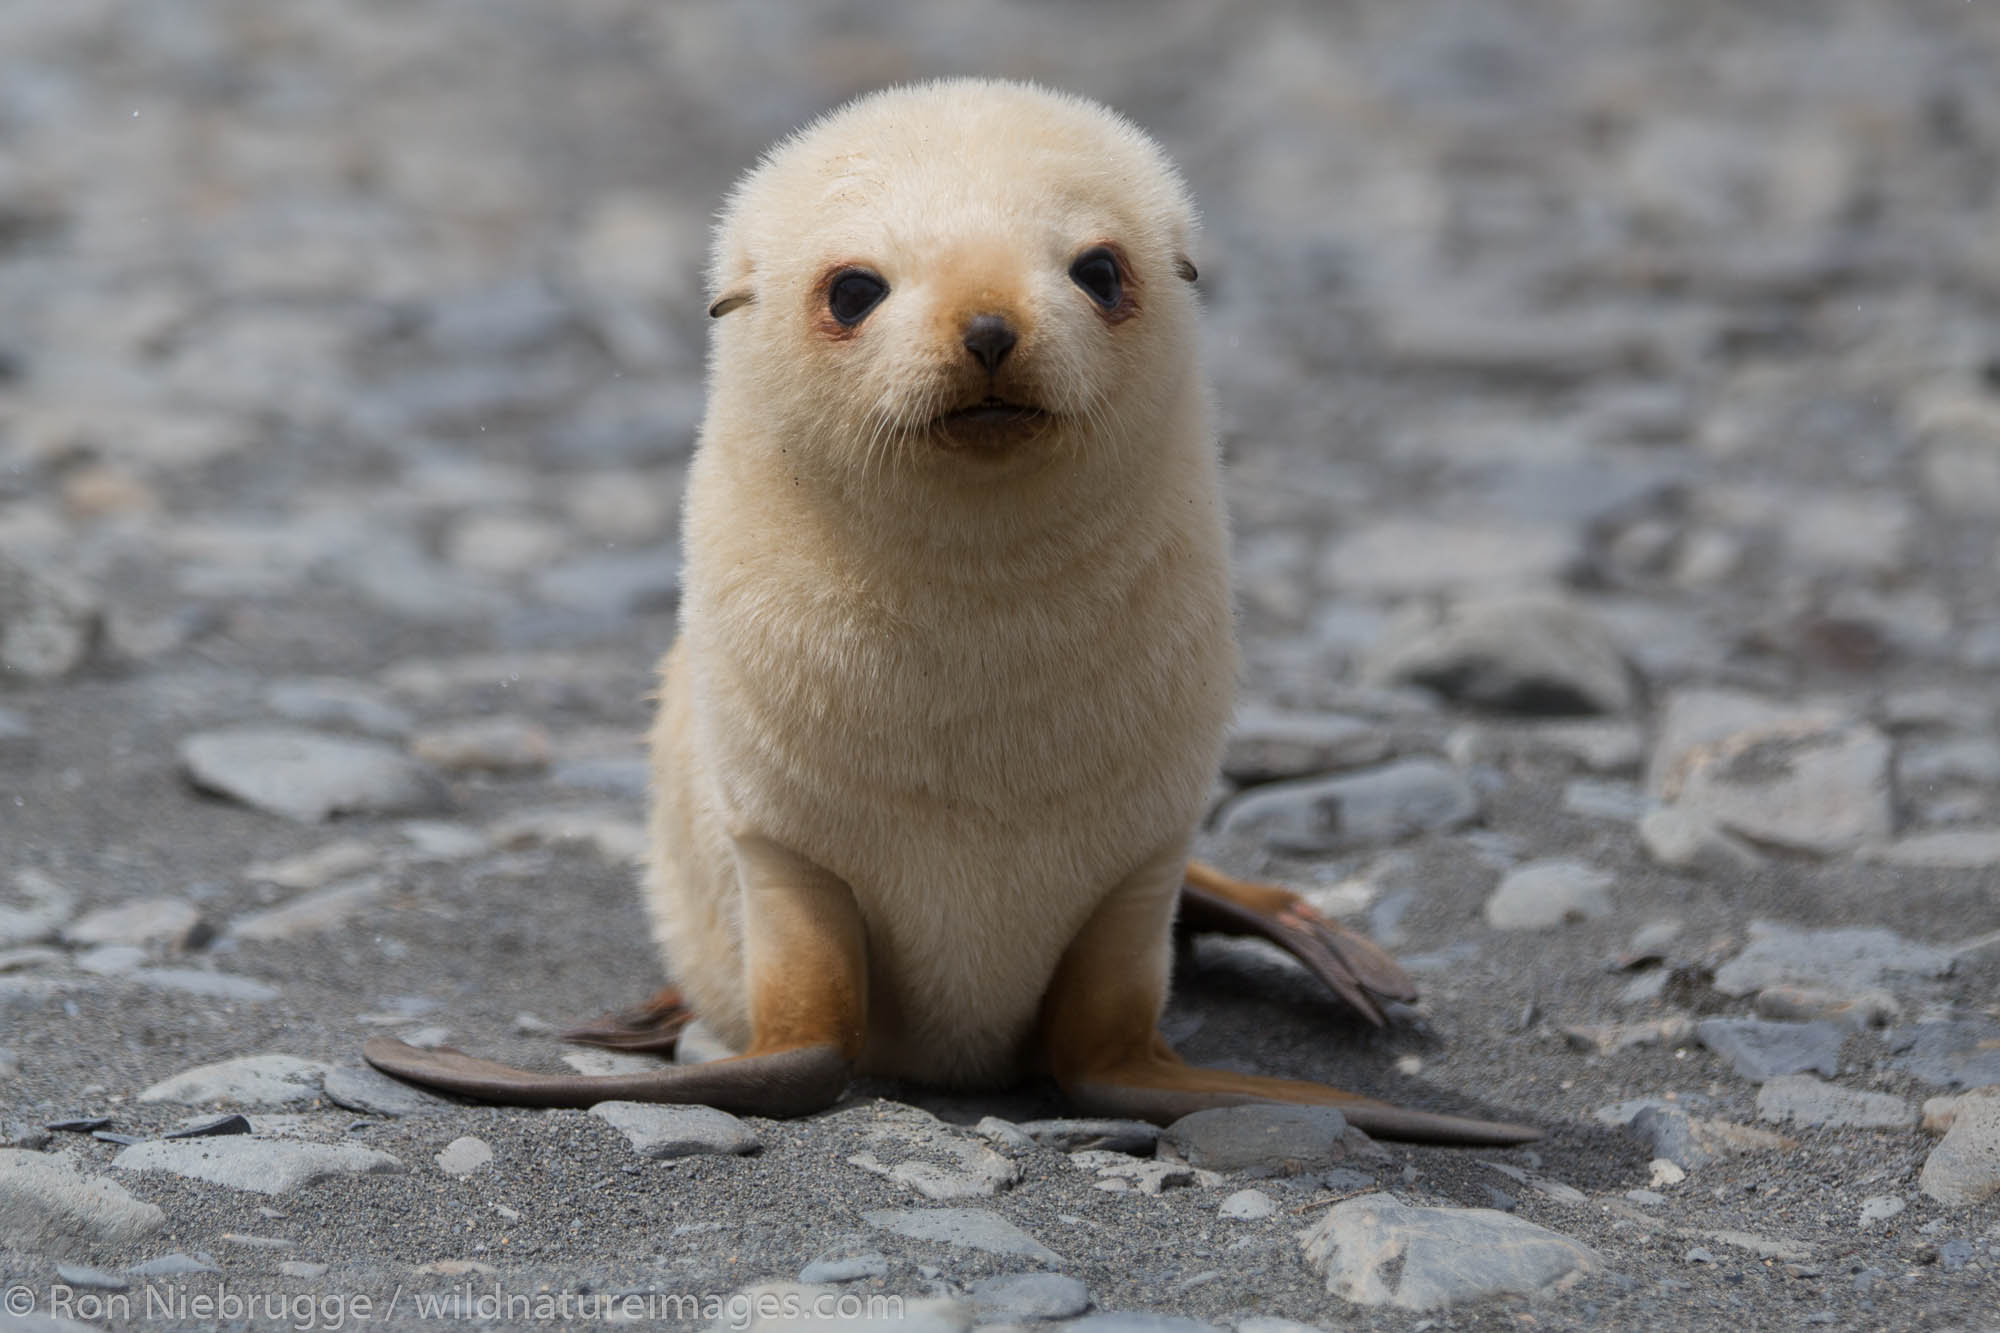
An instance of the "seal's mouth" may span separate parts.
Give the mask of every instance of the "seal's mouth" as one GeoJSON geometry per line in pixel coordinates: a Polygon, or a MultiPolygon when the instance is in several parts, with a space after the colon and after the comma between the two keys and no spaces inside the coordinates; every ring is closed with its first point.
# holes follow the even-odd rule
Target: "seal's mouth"
{"type": "Polygon", "coordinates": [[[973,404],[944,413],[933,421],[933,431],[938,442],[948,448],[996,453],[1039,433],[1052,419],[1051,414],[1033,405],[990,396],[973,404]]]}

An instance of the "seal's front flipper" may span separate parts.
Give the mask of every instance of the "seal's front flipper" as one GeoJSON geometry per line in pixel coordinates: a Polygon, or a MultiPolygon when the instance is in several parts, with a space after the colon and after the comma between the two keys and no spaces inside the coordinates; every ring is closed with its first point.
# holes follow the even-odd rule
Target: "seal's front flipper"
{"type": "Polygon", "coordinates": [[[1343,1000],[1379,1028],[1387,1023],[1380,1002],[1412,1002],[1418,997],[1414,982],[1389,954],[1371,940],[1332,921],[1297,894],[1284,889],[1235,879],[1199,862],[1187,865],[1176,925],[1183,930],[1263,937],[1292,954],[1343,1000]]]}
{"type": "Polygon", "coordinates": [[[661,989],[646,1003],[631,1009],[610,1013],[590,1022],[564,1031],[561,1035],[564,1040],[620,1051],[673,1054],[682,1032],[694,1018],[677,987],[669,986],[661,989]]]}
{"type": "Polygon", "coordinates": [[[543,1074],[517,1069],[447,1048],[420,1049],[389,1037],[376,1037],[364,1044],[363,1056],[379,1071],[425,1087],[505,1105],[586,1108],[608,1100],[709,1105],[732,1113],[782,1118],[819,1111],[837,1101],[851,1077],[851,1061],[830,1044],[751,1054],[696,1066],[670,1067],[644,1073],[600,1076],[543,1074]]]}
{"type": "MultiPolygon", "coordinates": [[[[742,839],[737,846],[752,1040],[746,1054],[702,1064],[607,1076],[541,1074],[517,1069],[448,1049],[423,1050],[389,1038],[372,1038],[363,1049],[366,1060],[384,1073],[432,1088],[504,1104],[552,1107],[585,1107],[612,1100],[710,1105],[734,1113],[781,1117],[808,1114],[834,1104],[845,1090],[860,1052],[866,1021],[865,931],[852,893],[843,882],[771,844],[742,839]]],[[[669,987],[635,1015],[638,1026],[656,1033],[685,1019],[679,994],[669,987]]],[[[629,1025],[614,1015],[612,1034],[629,1025]]]]}

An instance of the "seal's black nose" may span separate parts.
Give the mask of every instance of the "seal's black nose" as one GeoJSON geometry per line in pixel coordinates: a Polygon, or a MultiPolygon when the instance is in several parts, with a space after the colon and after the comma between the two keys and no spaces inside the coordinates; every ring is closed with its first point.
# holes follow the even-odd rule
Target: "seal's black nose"
{"type": "Polygon", "coordinates": [[[984,365],[989,374],[994,373],[1017,342],[1016,334],[1004,317],[992,314],[982,314],[969,321],[965,328],[963,343],[967,350],[984,365]]]}

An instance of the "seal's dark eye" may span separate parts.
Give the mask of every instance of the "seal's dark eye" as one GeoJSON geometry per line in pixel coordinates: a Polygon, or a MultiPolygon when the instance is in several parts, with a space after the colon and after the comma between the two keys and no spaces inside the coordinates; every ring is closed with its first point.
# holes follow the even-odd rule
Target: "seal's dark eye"
{"type": "Polygon", "coordinates": [[[1108,247],[1098,246],[1085,251],[1075,259],[1069,271],[1072,280],[1103,308],[1109,310],[1117,306],[1122,296],[1122,277],[1117,257],[1108,247]]]}
{"type": "Polygon", "coordinates": [[[888,293],[888,285],[875,274],[862,269],[850,269],[838,274],[830,285],[828,299],[829,309],[836,321],[847,328],[859,324],[888,293]]]}

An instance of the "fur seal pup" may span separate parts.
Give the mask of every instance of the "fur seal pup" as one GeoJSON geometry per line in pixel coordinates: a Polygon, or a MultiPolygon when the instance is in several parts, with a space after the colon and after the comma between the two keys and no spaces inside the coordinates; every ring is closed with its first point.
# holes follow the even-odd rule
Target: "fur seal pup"
{"type": "Polygon", "coordinates": [[[1097,104],[1018,83],[954,81],[893,89],[852,102],[775,147],[737,186],[720,218],[712,265],[714,331],[707,410],[687,487],[681,631],[661,670],[645,900],[675,986],[641,1009],[568,1035],[624,1049],[668,1049],[694,1013],[743,1055],[635,1076],[548,1076],[378,1038],[364,1052],[380,1070],[434,1087],[513,1104],[585,1105],[612,1098],[705,1103],[756,1115],[799,1115],[834,1104],[856,1071],[963,1087],[1051,1074],[1082,1112],[1166,1121],[1204,1107],[1262,1101],[1333,1105],[1369,1132],[1422,1141],[1509,1143],[1539,1137],[1535,1129],[1407,1110],[1318,1084],[1189,1067],[1159,1035],[1176,923],[1276,939],[1378,1024],[1377,998],[1413,998],[1408,979],[1388,956],[1287,893],[1187,863],[1233,703],[1236,663],[1216,444],[1197,354],[1191,205],[1179,175],[1148,136],[1097,104]]]}

